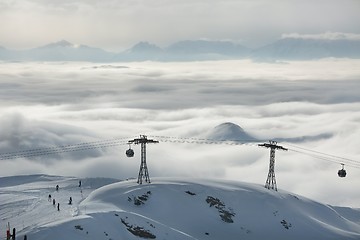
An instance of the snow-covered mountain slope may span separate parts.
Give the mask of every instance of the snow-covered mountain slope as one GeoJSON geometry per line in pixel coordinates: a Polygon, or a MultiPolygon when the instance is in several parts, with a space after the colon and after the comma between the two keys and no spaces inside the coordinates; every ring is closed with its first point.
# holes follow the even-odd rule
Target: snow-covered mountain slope
{"type": "MultiPolygon", "coordinates": [[[[9,187],[1,185],[1,227],[8,221],[19,229],[18,235],[21,240],[23,235],[27,234],[28,239],[50,239],[54,240],[61,239],[108,239],[218,239],[323,239],[360,239],[360,213],[359,209],[337,208],[326,205],[283,191],[276,192],[259,185],[217,180],[154,179],[151,184],[138,185],[135,180],[125,181],[108,185],[95,190],[83,201],[77,185],[79,179],[71,178],[54,178],[47,181],[34,181],[26,183],[19,181],[18,186],[13,179],[9,187]],[[47,199],[49,191],[61,202],[61,208],[58,212],[47,199]],[[67,205],[66,202],[71,194],[74,200],[73,205],[67,205]],[[55,183],[62,186],[59,192],[53,191],[55,183]]],[[[84,187],[83,195],[87,195],[93,187],[84,187]]]]}
{"type": "Polygon", "coordinates": [[[80,179],[72,177],[53,176],[43,175],[24,175],[20,176],[2,177],[0,179],[0,239],[5,239],[6,233],[5,225],[9,222],[11,229],[16,228],[18,233],[25,233],[33,229],[55,221],[71,218],[78,215],[78,205],[84,199],[94,190],[102,186],[118,181],[118,180],[107,178],[89,178],[81,179],[82,183],[80,188],[79,183],[80,179]],[[73,205],[67,204],[71,196],[73,200],[73,205]],[[57,203],[60,203],[60,211],[57,212],[57,203]],[[54,207],[52,201],[55,198],[56,204],[54,207]],[[48,200],[49,193],[52,197],[51,201],[48,200]],[[59,185],[59,191],[56,191],[56,185],[59,185]]]}

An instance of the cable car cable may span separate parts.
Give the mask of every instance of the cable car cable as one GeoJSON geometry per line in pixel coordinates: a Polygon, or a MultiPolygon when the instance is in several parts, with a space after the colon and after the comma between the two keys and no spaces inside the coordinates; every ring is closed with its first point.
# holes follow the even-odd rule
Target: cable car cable
{"type": "Polygon", "coordinates": [[[292,144],[284,143],[287,145],[297,148],[307,151],[312,152],[319,154],[325,155],[333,158],[336,158],[344,160],[350,162],[357,164],[360,164],[360,161],[358,161],[351,159],[338,156],[330,154],[324,153],[319,151],[313,150],[298,146],[292,144]]]}
{"type": "MultiPolygon", "coordinates": [[[[291,151],[302,154],[307,155],[311,157],[319,159],[325,161],[337,164],[341,164],[344,162],[337,161],[332,159],[317,155],[310,153],[305,152],[296,150],[294,149],[289,148],[288,150],[291,151]]],[[[351,167],[360,169],[360,164],[348,163],[346,165],[351,167]]]]}
{"type": "MultiPolygon", "coordinates": [[[[18,158],[27,158],[47,155],[54,154],[58,154],[76,151],[82,151],[100,148],[105,148],[123,145],[128,145],[127,138],[116,138],[112,139],[106,139],[97,141],[87,142],[57,146],[46,147],[42,148],[28,149],[14,152],[0,153],[0,160],[4,160],[18,158]]],[[[220,144],[229,145],[240,145],[257,146],[259,142],[264,142],[260,140],[247,139],[235,140],[222,139],[218,140],[214,139],[198,138],[175,137],[171,136],[151,136],[159,139],[163,142],[177,143],[194,144],[206,144],[210,145],[213,144],[222,145],[220,144]]],[[[360,169],[360,162],[355,160],[321,152],[294,145],[295,144],[284,143],[292,147],[288,149],[297,153],[303,154],[325,161],[338,164],[346,163],[346,165],[352,167],[360,169]],[[292,148],[298,148],[299,150],[294,149],[292,148]]],[[[129,152],[129,156],[132,154],[129,152]]],[[[134,151],[130,148],[129,150],[134,151]]]]}

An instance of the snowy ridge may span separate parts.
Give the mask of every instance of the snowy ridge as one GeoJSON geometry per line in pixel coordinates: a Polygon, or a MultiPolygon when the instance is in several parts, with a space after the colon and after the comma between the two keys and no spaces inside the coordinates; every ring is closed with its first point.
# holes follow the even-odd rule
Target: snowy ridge
{"type": "Polygon", "coordinates": [[[105,183],[104,179],[91,179],[87,184],[84,180],[83,199],[77,186],[78,178],[60,178],[52,179],[47,176],[48,180],[22,184],[5,187],[1,186],[1,225],[5,226],[8,221],[19,229],[18,236],[27,235],[28,239],[60,239],[113,239],[224,239],[296,239],[360,239],[360,211],[356,209],[333,207],[326,205],[283,191],[276,192],[255,184],[218,180],[159,178],[155,178],[151,184],[138,185],[135,180],[125,181],[112,184],[93,190],[99,186],[105,183]],[[56,211],[47,200],[47,194],[54,183],[60,184],[60,192],[53,192],[54,196],[61,202],[61,211],[56,211]],[[72,206],[66,204],[69,195],[73,196],[74,202],[72,206]],[[15,201],[10,201],[9,194],[13,196],[23,196],[15,201]]]}

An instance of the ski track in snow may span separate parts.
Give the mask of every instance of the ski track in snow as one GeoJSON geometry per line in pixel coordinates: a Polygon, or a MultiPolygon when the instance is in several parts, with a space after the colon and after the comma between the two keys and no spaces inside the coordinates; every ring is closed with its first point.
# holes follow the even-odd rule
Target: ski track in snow
{"type": "Polygon", "coordinates": [[[14,177],[1,178],[2,183],[0,189],[0,216],[2,229],[0,239],[4,239],[6,231],[5,226],[9,221],[11,229],[16,228],[18,233],[26,232],[46,224],[69,218],[78,215],[78,206],[83,199],[91,192],[96,189],[86,185],[80,189],[78,186],[79,179],[66,177],[43,177],[43,179],[34,179],[32,174],[24,183],[24,176],[20,176],[18,180],[14,177]],[[73,205],[68,205],[70,196],[73,200],[73,205]],[[9,187],[4,187],[6,180],[9,180],[9,187]],[[60,211],[57,211],[57,203],[60,203],[60,211]],[[56,185],[60,186],[59,191],[56,191],[56,185]],[[55,199],[56,203],[54,207],[52,199],[55,199]],[[52,196],[51,200],[48,199],[49,193],[52,196]]]}

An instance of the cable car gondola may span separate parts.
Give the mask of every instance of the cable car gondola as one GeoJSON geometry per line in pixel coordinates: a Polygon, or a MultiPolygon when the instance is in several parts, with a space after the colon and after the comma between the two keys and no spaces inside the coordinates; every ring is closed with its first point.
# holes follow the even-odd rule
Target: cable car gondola
{"type": "Polygon", "coordinates": [[[133,157],[134,156],[134,152],[131,148],[131,146],[129,143],[129,148],[130,149],[126,150],[126,156],[129,157],[133,157]]]}
{"type": "Polygon", "coordinates": [[[346,177],[346,170],[344,168],[344,164],[340,164],[342,165],[342,170],[341,168],[338,172],[338,176],[341,177],[346,177]]]}

